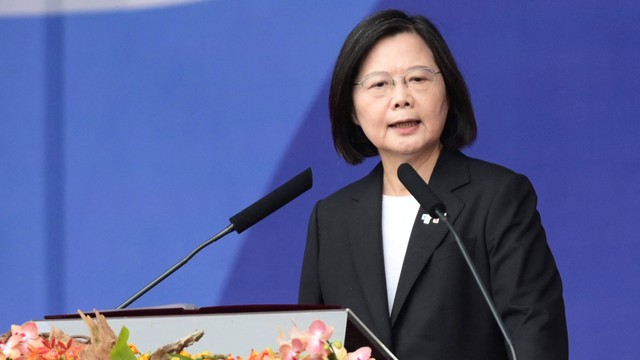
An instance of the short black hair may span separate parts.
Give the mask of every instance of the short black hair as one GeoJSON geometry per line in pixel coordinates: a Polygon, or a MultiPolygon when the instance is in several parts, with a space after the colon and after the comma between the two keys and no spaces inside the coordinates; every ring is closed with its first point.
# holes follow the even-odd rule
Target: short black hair
{"type": "Polygon", "coordinates": [[[476,137],[477,129],[475,118],[467,86],[453,56],[440,32],[431,21],[422,15],[410,16],[400,10],[384,10],[369,16],[357,25],[346,38],[336,62],[333,73],[329,96],[329,108],[334,146],[339,155],[348,163],[354,165],[362,162],[364,158],[378,155],[378,150],[365,135],[361,128],[353,122],[354,107],[353,100],[353,86],[363,61],[373,46],[381,39],[402,33],[414,33],[420,36],[432,52],[436,63],[445,82],[449,110],[444,128],[440,140],[444,149],[459,149],[473,143],[476,137]]]}

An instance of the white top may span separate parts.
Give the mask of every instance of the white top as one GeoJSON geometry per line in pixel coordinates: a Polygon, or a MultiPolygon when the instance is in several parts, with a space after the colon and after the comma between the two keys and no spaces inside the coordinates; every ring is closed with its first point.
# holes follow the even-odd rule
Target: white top
{"type": "Polygon", "coordinates": [[[396,291],[411,232],[420,206],[413,196],[393,196],[383,195],[382,210],[382,232],[385,274],[386,279],[389,314],[391,314],[396,291]]]}

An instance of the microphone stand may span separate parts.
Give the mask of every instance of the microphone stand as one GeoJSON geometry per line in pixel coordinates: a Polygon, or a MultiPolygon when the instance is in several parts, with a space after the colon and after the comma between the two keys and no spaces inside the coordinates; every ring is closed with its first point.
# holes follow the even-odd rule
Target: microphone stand
{"type": "Polygon", "coordinates": [[[307,190],[311,188],[312,184],[312,173],[311,168],[308,168],[256,202],[230,218],[230,224],[223,230],[201,244],[188,255],[158,277],[123,303],[116,308],[119,310],[125,308],[185,264],[200,251],[207,246],[233,231],[240,233],[247,229],[288,203],[307,190]]]}
{"type": "Polygon", "coordinates": [[[230,224],[223,230],[201,244],[185,257],[162,274],[117,307],[118,310],[124,309],[155,286],[177,270],[184,265],[200,251],[209,245],[228,234],[234,230],[234,225],[230,224]]]}
{"type": "Polygon", "coordinates": [[[513,360],[517,360],[515,350],[510,337],[507,332],[504,324],[496,309],[495,305],[483,283],[479,276],[477,271],[466,249],[459,236],[447,218],[445,213],[443,213],[440,209],[436,208],[435,211],[439,218],[443,220],[443,221],[452,233],[464,257],[466,262],[470,269],[491,311],[494,318],[497,323],[510,350],[511,354],[513,360]]]}

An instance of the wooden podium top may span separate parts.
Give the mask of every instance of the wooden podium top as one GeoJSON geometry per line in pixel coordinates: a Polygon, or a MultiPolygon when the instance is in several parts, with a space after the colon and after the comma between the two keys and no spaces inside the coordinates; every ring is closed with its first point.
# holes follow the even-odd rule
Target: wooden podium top
{"type": "MultiPolygon", "coordinates": [[[[287,304],[263,304],[198,307],[188,304],[174,304],[165,306],[123,309],[117,309],[97,310],[106,317],[127,317],[150,316],[192,315],[224,314],[245,313],[274,312],[303,311],[333,310],[342,308],[334,305],[309,305],[287,304]]],[[[44,316],[44,320],[61,319],[69,319],[80,318],[79,314],[64,314],[48,315],[44,316]]],[[[94,316],[93,311],[82,311],[87,315],[94,316]]]]}

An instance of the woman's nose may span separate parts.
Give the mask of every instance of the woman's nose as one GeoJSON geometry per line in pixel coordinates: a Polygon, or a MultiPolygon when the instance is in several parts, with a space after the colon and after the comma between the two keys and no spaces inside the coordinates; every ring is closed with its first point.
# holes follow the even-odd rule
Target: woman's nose
{"type": "Polygon", "coordinates": [[[394,79],[392,89],[391,87],[392,99],[394,108],[400,108],[409,107],[412,105],[413,101],[407,85],[404,79],[398,80],[394,79]]]}

